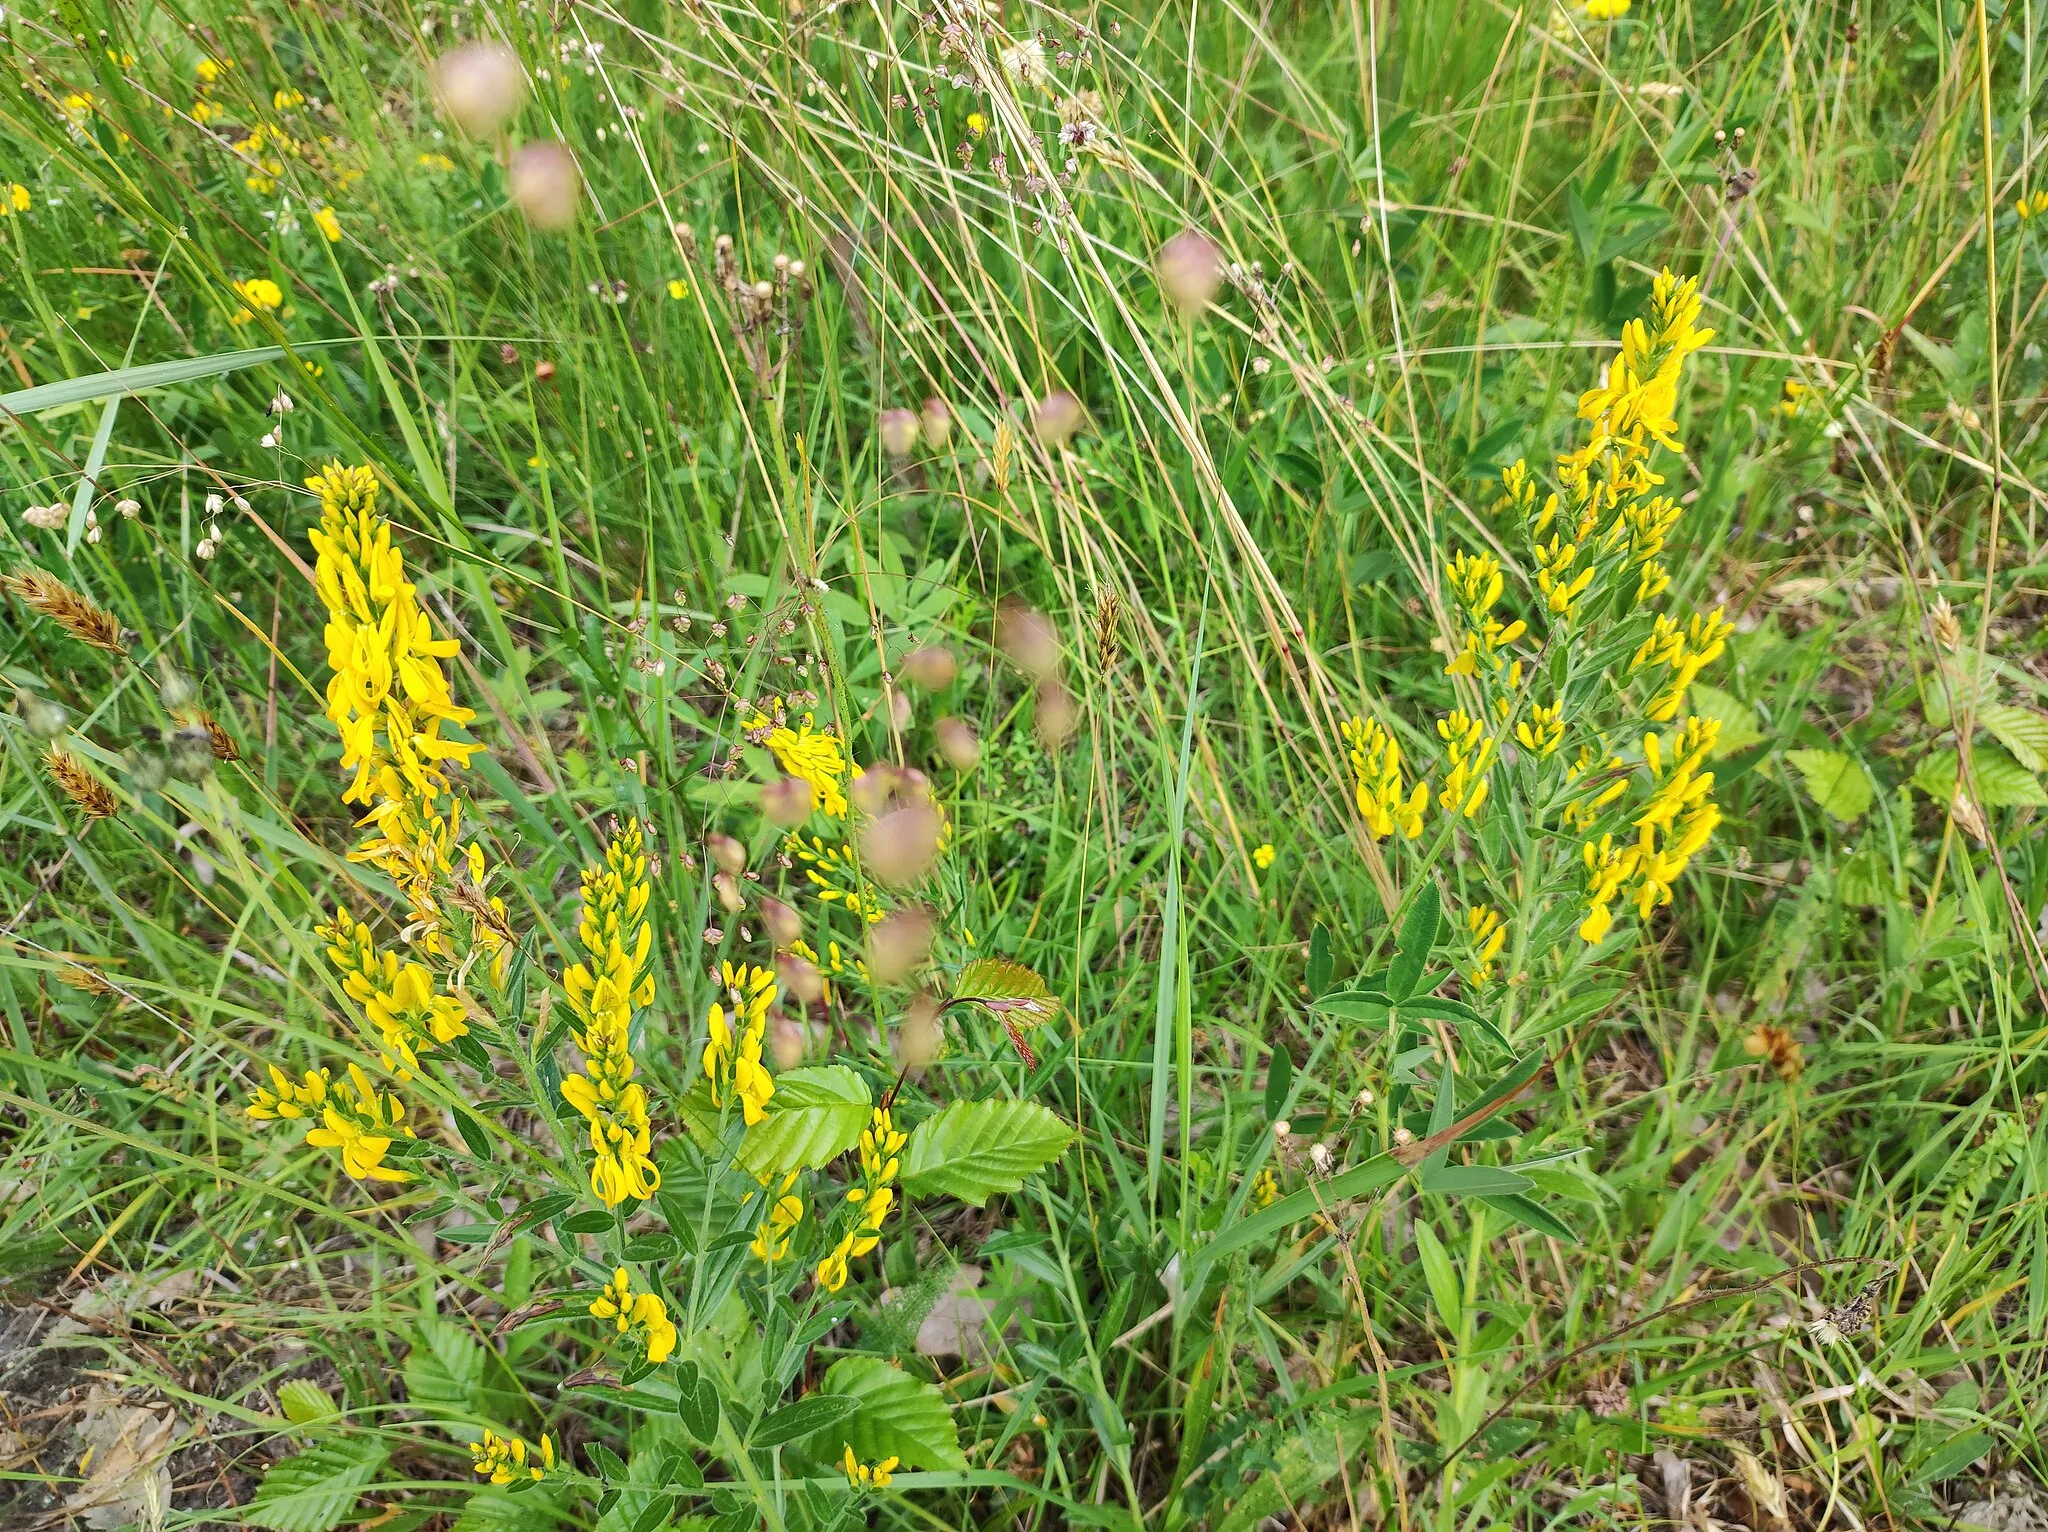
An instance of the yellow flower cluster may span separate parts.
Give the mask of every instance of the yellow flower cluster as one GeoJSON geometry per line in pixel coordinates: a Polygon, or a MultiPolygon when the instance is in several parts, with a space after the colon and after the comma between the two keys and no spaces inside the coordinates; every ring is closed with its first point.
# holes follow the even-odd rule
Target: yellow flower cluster
{"type": "Polygon", "coordinates": [[[860,1462],[851,1444],[845,1444],[842,1465],[851,1487],[857,1490],[867,1490],[885,1488],[892,1482],[894,1470],[901,1460],[892,1454],[871,1465],[860,1462]]]}
{"type": "Polygon", "coordinates": [[[16,182],[0,182],[0,218],[29,210],[32,204],[32,195],[26,186],[16,182]]]}
{"type": "Polygon", "coordinates": [[[629,1272],[620,1266],[598,1297],[589,1304],[588,1313],[597,1318],[615,1321],[617,1332],[642,1347],[647,1361],[658,1365],[673,1353],[678,1337],[677,1329],[669,1317],[664,1299],[652,1291],[634,1292],[629,1272]]]}
{"type": "Polygon", "coordinates": [[[851,914],[869,924],[879,922],[887,911],[874,892],[863,890],[850,846],[842,842],[828,843],[814,834],[807,842],[793,833],[785,841],[785,851],[805,866],[805,876],[815,889],[815,896],[825,904],[838,903],[851,914]]]}
{"type": "Polygon", "coordinates": [[[1503,573],[1498,560],[1488,553],[1472,554],[1459,551],[1446,566],[1447,580],[1467,624],[1462,649],[1446,667],[1446,674],[1473,676],[1500,671],[1506,662],[1499,652],[1526,635],[1527,624],[1519,619],[1505,624],[1491,614],[1504,589],[1503,573]]]}
{"type": "Polygon", "coordinates": [[[1341,725],[1341,733],[1348,745],[1356,805],[1372,837],[1384,840],[1398,829],[1408,840],[1419,837],[1428,800],[1428,787],[1419,781],[1405,797],[1400,750],[1392,735],[1375,719],[1349,719],[1341,725]]]}
{"type": "Polygon", "coordinates": [[[1486,903],[1467,909],[1466,922],[1476,953],[1475,961],[1467,975],[1473,984],[1483,984],[1491,980],[1495,971],[1495,961],[1504,945],[1507,932],[1506,922],[1499,912],[1486,903]]]}
{"type": "Polygon", "coordinates": [[[337,1149],[345,1171],[351,1178],[398,1182],[410,1179],[409,1173],[382,1165],[383,1159],[396,1138],[416,1136],[405,1122],[405,1109],[395,1096],[378,1092],[358,1065],[350,1064],[346,1080],[332,1082],[326,1070],[309,1071],[297,1082],[273,1065],[269,1069],[272,1088],[259,1088],[247,1110],[252,1120],[312,1120],[317,1113],[318,1125],[308,1127],[304,1141],[313,1147],[337,1149]]]}
{"type": "Polygon", "coordinates": [[[380,1037],[382,1063],[401,1083],[411,1078],[418,1065],[418,1052],[446,1044],[469,1032],[461,1002],[451,995],[437,992],[433,975],[422,965],[378,949],[369,927],[337,906],[331,923],[316,928],[316,934],[328,943],[327,957],[342,977],[343,991],[360,1006],[380,1037]]]}
{"type": "MultiPolygon", "coordinates": [[[[797,726],[776,722],[769,712],[758,712],[743,722],[742,729],[768,748],[783,771],[810,786],[812,811],[822,810],[830,819],[844,819],[849,807],[844,785],[850,767],[840,739],[830,728],[818,729],[813,714],[805,713],[797,726]]],[[[771,700],[770,711],[780,713],[780,699],[771,700]]]]}
{"type": "Polygon", "coordinates": [[[481,1440],[470,1445],[474,1470],[495,1485],[508,1485],[516,1479],[542,1480],[556,1465],[556,1455],[550,1436],[544,1433],[540,1438],[539,1448],[530,1454],[525,1442],[521,1438],[504,1436],[485,1427],[481,1440]]]}
{"type": "Polygon", "coordinates": [[[635,817],[613,823],[603,864],[584,869],[578,937],[587,957],[564,973],[564,990],[581,1029],[573,1035],[585,1061],[584,1072],[563,1080],[562,1098],[587,1119],[594,1159],[591,1175],[592,1192],[608,1207],[651,1196],[661,1181],[650,1155],[651,1133],[646,1090],[633,1080],[636,1066],[629,1047],[634,1011],[651,1003],[655,992],[651,970],[652,934],[646,913],[651,891],[642,828],[635,817]]]}
{"type": "MultiPolygon", "coordinates": [[[[444,726],[468,724],[474,713],[454,703],[442,662],[459,652],[457,640],[437,639],[377,504],[378,485],[370,469],[332,464],[305,482],[321,499],[321,526],[310,535],[317,557],[315,586],[329,615],[324,635],[331,676],[327,689],[327,715],[342,739],[342,767],[352,774],[342,800],[366,806],[361,823],[371,832],[350,858],[377,867],[395,881],[411,903],[411,938],[430,953],[444,952],[435,884],[454,868],[460,840],[459,804],[440,805],[449,788],[445,767],[462,767],[480,746],[441,738],[444,726]]],[[[472,883],[482,885],[486,868],[481,850],[472,844],[465,854],[472,883]]],[[[499,961],[501,938],[480,921],[479,937],[499,961]]]]}
{"type": "Polygon", "coordinates": [[[708,1039],[702,1057],[702,1070],[710,1083],[711,1106],[722,1110],[729,1101],[738,1101],[748,1127],[762,1120],[775,1089],[774,1081],[761,1061],[768,1013],[778,997],[778,985],[772,972],[764,967],[721,963],[721,979],[733,1008],[729,1021],[723,1002],[713,1002],[708,1017],[708,1039]]]}
{"type": "Polygon", "coordinates": [[[1564,726],[1561,701],[1548,704],[1530,704],[1527,716],[1516,724],[1516,739],[1519,744],[1539,757],[1547,757],[1556,753],[1562,741],[1564,726]]]}
{"type": "Polygon", "coordinates": [[[1604,383],[1580,396],[1578,416],[1596,423],[1596,433],[1641,449],[1645,435],[1675,452],[1682,452],[1674,417],[1678,383],[1685,359],[1712,339],[1714,332],[1698,328],[1701,308],[1697,279],[1680,280],[1666,269],[1654,280],[1648,314],[1629,321],[1623,328],[1620,354],[1611,361],[1604,383]]]}
{"type": "Polygon", "coordinates": [[[1455,709],[1437,724],[1438,734],[1445,744],[1448,767],[1438,798],[1440,810],[1452,816],[1476,817],[1488,794],[1489,788],[1486,773],[1492,761],[1494,744],[1481,721],[1469,716],[1461,709],[1455,709]]]}
{"type": "Polygon", "coordinates": [[[1670,675],[1646,713],[1652,721],[1667,722],[1674,718],[1684,704],[1686,693],[1700,671],[1723,653],[1731,629],[1718,607],[1705,617],[1696,613],[1682,629],[1668,616],[1658,613],[1651,636],[1639,647],[1630,665],[1633,672],[1647,665],[1664,667],[1670,675]]]}
{"type": "Polygon", "coordinates": [[[900,1153],[907,1141],[907,1135],[895,1129],[889,1107],[877,1106],[859,1144],[861,1179],[847,1194],[847,1201],[858,1209],[854,1226],[818,1264],[815,1275],[818,1285],[827,1292],[838,1293],[848,1278],[850,1260],[874,1250],[895,1199],[894,1183],[900,1169],[900,1153]]]}
{"type": "Polygon", "coordinates": [[[1578,929],[1583,940],[1596,944],[1613,927],[1613,903],[1626,892],[1643,920],[1672,901],[1674,884],[1694,856],[1705,847],[1721,816],[1711,797],[1714,775],[1702,769],[1719,737],[1719,721],[1691,716],[1685,720],[1668,745],[1653,733],[1643,739],[1644,764],[1654,783],[1651,795],[1636,819],[1637,842],[1617,846],[1611,834],[1583,845],[1588,913],[1578,929]]]}
{"type": "Polygon", "coordinates": [[[757,1259],[767,1263],[786,1258],[791,1238],[804,1217],[805,1208],[802,1199],[791,1191],[797,1179],[797,1172],[790,1172],[784,1178],[767,1215],[757,1227],[755,1236],[748,1248],[757,1259]]]}

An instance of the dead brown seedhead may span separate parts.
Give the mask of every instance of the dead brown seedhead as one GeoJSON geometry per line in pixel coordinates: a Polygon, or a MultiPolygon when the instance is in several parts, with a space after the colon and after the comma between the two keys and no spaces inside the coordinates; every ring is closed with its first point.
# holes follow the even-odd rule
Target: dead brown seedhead
{"type": "Polygon", "coordinates": [[[0,587],[42,616],[49,618],[75,637],[97,649],[118,655],[127,653],[119,623],[115,616],[40,568],[31,567],[18,572],[0,576],[0,587]]]}
{"type": "Polygon", "coordinates": [[[45,769],[50,779],[80,811],[90,819],[103,819],[115,816],[120,805],[110,788],[90,771],[78,757],[53,744],[45,758],[45,769]]]}

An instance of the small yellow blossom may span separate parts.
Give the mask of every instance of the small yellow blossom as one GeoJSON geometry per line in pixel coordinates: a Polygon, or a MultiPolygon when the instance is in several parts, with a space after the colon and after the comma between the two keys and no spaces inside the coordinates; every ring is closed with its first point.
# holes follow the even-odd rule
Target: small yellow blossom
{"type": "Polygon", "coordinates": [[[862,1490],[886,1488],[892,1481],[893,1471],[901,1460],[896,1456],[888,1456],[871,1465],[859,1462],[851,1444],[845,1444],[843,1466],[851,1487],[862,1490]]]}
{"type": "Polygon", "coordinates": [[[1269,1166],[1262,1169],[1254,1181],[1251,1193],[1251,1198],[1255,1205],[1261,1209],[1269,1207],[1278,1199],[1278,1184],[1273,1169],[1269,1166]]]}
{"type": "Polygon", "coordinates": [[[1506,936],[1506,923],[1500,913],[1489,905],[1474,905],[1466,911],[1466,922],[1476,953],[1475,961],[1467,975],[1474,984],[1483,984],[1491,980],[1495,971],[1494,963],[1503,947],[1506,936]]]}
{"type": "Polygon", "coordinates": [[[790,1191],[798,1177],[792,1172],[785,1176],[765,1219],[759,1224],[749,1250],[758,1259],[766,1263],[785,1259],[794,1233],[804,1217],[804,1202],[790,1191]]]}
{"type": "Polygon", "coordinates": [[[677,1329],[669,1317],[664,1300],[650,1290],[634,1293],[629,1272],[621,1266],[615,1269],[613,1278],[589,1305],[589,1312],[593,1317],[614,1321],[618,1333],[643,1346],[647,1361],[656,1364],[663,1362],[673,1353],[678,1337],[677,1329]]]}
{"type": "Polygon", "coordinates": [[[758,713],[742,724],[746,733],[759,736],[785,772],[809,784],[812,810],[822,810],[828,818],[841,819],[847,814],[848,803],[843,786],[850,768],[839,737],[829,728],[817,729],[813,715],[806,713],[797,727],[776,723],[765,713],[758,713]]]}
{"type": "Polygon", "coordinates": [[[689,290],[687,282],[679,278],[673,278],[666,283],[669,297],[673,300],[680,300],[687,297],[689,290]]]}
{"type": "Polygon", "coordinates": [[[401,1182],[411,1179],[409,1173],[381,1164],[392,1143],[399,1137],[414,1138],[413,1130],[405,1124],[405,1109],[395,1096],[379,1093],[358,1065],[350,1064],[346,1081],[336,1081],[328,1092],[321,1114],[321,1125],[308,1131],[304,1141],[311,1146],[339,1150],[344,1170],[351,1178],[401,1182]]]}
{"type": "Polygon", "coordinates": [[[1251,852],[1252,861],[1260,871],[1269,870],[1274,864],[1277,854],[1271,843],[1263,843],[1251,852]]]}
{"type": "Polygon", "coordinates": [[[21,183],[0,183],[0,218],[29,210],[33,202],[29,189],[21,183]]]}
{"type": "Polygon", "coordinates": [[[970,112],[966,120],[967,129],[972,136],[979,137],[985,133],[988,125],[988,119],[984,113],[976,111],[970,112]]]}
{"type": "Polygon", "coordinates": [[[455,163],[449,156],[436,152],[422,152],[416,156],[416,164],[422,168],[438,172],[449,172],[455,170],[455,163]]]}
{"type": "Polygon", "coordinates": [[[474,1470],[495,1485],[507,1485],[518,1479],[542,1480],[557,1464],[551,1437],[545,1433],[540,1437],[538,1449],[532,1455],[538,1462],[529,1462],[529,1451],[522,1438],[502,1436],[486,1427],[481,1440],[471,1444],[474,1470]]]}
{"type": "Polygon", "coordinates": [[[339,219],[331,207],[323,206],[313,211],[313,221],[318,229],[328,242],[335,243],[341,241],[342,233],[339,219]]]}
{"type": "Polygon", "coordinates": [[[1627,14],[1631,7],[1632,0],[1586,0],[1585,10],[1588,19],[1594,21],[1611,21],[1620,19],[1627,14]]]}

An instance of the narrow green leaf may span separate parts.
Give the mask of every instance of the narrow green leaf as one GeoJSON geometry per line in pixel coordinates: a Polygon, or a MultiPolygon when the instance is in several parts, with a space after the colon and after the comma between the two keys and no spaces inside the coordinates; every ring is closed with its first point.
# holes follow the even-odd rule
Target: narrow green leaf
{"type": "Polygon", "coordinates": [[[1306,980],[1310,994],[1318,994],[1327,988],[1333,975],[1334,964],[1330,949],[1329,932],[1321,922],[1317,922],[1312,929],[1306,971],[1306,980]]]}
{"type": "Polygon", "coordinates": [[[1413,1227],[1420,1260],[1431,1297],[1446,1328],[1455,1335],[1459,1331],[1462,1317],[1462,1298],[1455,1268],[1445,1247],[1428,1223],[1418,1220],[1413,1227]]]}
{"type": "Polygon", "coordinates": [[[1290,1054],[1283,1047],[1274,1047],[1270,1056],[1264,1096],[1265,1111],[1269,1120],[1276,1120],[1284,1115],[1292,1081],[1293,1062],[1290,1054]]]}
{"type": "Polygon", "coordinates": [[[1518,1194],[1501,1195],[1481,1195],[1478,1200],[1506,1216],[1548,1236],[1576,1244],[1576,1236],[1570,1227],[1530,1197],[1518,1194]]]}
{"type": "Polygon", "coordinates": [[[1425,881],[1414,897],[1401,928],[1395,956],[1389,970],[1388,993],[1397,1004],[1415,994],[1420,984],[1430,951],[1434,943],[1441,914],[1440,895],[1433,881],[1425,881]]]}
{"type": "Polygon", "coordinates": [[[841,1394],[820,1393],[796,1400],[770,1413],[757,1424],[747,1444],[756,1448],[767,1448],[809,1437],[832,1428],[862,1409],[860,1400],[841,1394]]]}

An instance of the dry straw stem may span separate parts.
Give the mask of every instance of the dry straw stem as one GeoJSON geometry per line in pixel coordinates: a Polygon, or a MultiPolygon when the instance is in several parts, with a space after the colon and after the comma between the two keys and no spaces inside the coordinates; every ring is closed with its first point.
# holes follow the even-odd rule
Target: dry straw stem
{"type": "Polygon", "coordinates": [[[90,819],[112,818],[118,811],[118,801],[110,788],[90,771],[78,757],[54,745],[49,750],[45,760],[46,771],[53,783],[90,819]]]}
{"type": "Polygon", "coordinates": [[[121,639],[121,625],[113,615],[42,569],[31,567],[21,572],[0,576],[0,587],[40,614],[58,623],[74,636],[97,649],[123,656],[127,651],[121,639]]]}

